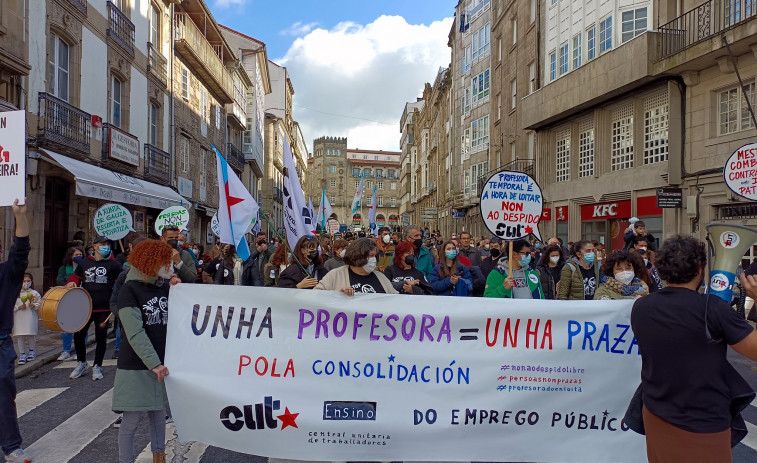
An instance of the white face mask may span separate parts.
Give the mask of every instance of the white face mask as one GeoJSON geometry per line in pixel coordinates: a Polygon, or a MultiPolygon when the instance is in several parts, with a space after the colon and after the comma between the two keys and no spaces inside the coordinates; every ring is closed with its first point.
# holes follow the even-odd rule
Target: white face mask
{"type": "Polygon", "coordinates": [[[640,247],[636,249],[640,250],[645,251],[647,250],[647,247],[640,247]]]}
{"type": "Polygon", "coordinates": [[[174,267],[172,263],[169,266],[161,268],[158,272],[158,276],[166,280],[170,279],[171,277],[174,273],[174,267]]]}
{"type": "Polygon", "coordinates": [[[488,245],[484,245],[484,249],[487,250],[491,249],[490,248],[490,245],[486,244],[488,245]]]}
{"type": "Polygon", "coordinates": [[[25,290],[29,290],[31,287],[31,283],[26,283],[25,281],[22,285],[23,289],[25,290]]]}
{"type": "Polygon", "coordinates": [[[377,261],[376,257],[369,257],[368,260],[367,264],[366,264],[362,267],[366,272],[371,273],[373,272],[376,267],[377,263],[377,261]]]}
{"type": "Polygon", "coordinates": [[[344,258],[344,257],[346,253],[346,249],[344,249],[339,252],[339,257],[344,258]]]}
{"type": "Polygon", "coordinates": [[[391,236],[389,235],[384,235],[382,238],[383,243],[385,244],[389,244],[391,241],[391,236]]]}
{"type": "Polygon", "coordinates": [[[556,264],[559,262],[560,258],[560,256],[553,256],[551,257],[550,258],[550,262],[556,264]]]}
{"type": "Polygon", "coordinates": [[[623,271],[621,272],[615,273],[614,278],[615,276],[615,279],[626,285],[627,285],[632,282],[636,274],[632,271],[623,271]]]}
{"type": "Polygon", "coordinates": [[[647,266],[648,264],[648,260],[649,259],[645,258],[642,260],[644,261],[644,265],[647,266]]]}

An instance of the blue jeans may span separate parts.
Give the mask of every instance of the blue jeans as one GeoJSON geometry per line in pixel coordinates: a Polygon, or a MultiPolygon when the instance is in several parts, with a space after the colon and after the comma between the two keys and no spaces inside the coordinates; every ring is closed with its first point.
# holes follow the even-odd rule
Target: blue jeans
{"type": "Polygon", "coordinates": [[[74,333],[62,333],[63,352],[69,352],[72,350],[73,334],[74,333]]]}
{"type": "Polygon", "coordinates": [[[8,336],[0,340],[0,446],[3,452],[7,455],[21,447],[22,440],[18,424],[16,407],[15,402],[16,395],[15,372],[15,366],[16,354],[11,337],[8,336]]]}
{"type": "MultiPolygon", "coordinates": [[[[135,451],[134,446],[135,436],[140,419],[141,412],[131,411],[124,411],[122,422],[118,435],[119,459],[119,463],[133,463],[135,460],[135,451]]],[[[150,434],[151,450],[153,453],[165,451],[166,412],[164,408],[160,410],[147,412],[149,425],[150,434]]]]}
{"type": "Polygon", "coordinates": [[[120,350],[120,348],[122,341],[122,331],[120,322],[116,322],[114,330],[115,332],[115,343],[114,347],[116,351],[120,350]]]}

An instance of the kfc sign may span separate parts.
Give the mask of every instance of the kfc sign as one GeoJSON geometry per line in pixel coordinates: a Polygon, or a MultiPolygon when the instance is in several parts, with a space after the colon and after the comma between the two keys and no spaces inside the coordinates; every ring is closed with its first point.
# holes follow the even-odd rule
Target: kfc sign
{"type": "Polygon", "coordinates": [[[542,211],[542,215],[541,220],[543,221],[547,221],[551,220],[551,209],[547,208],[546,208],[542,211]]]}
{"type": "Polygon", "coordinates": [[[555,211],[556,219],[557,222],[567,222],[568,220],[568,206],[558,206],[560,207],[555,207],[555,211]]]}
{"type": "Polygon", "coordinates": [[[591,220],[614,219],[627,218],[631,216],[631,201],[620,201],[618,202],[604,203],[581,206],[581,217],[582,221],[591,220]]]}

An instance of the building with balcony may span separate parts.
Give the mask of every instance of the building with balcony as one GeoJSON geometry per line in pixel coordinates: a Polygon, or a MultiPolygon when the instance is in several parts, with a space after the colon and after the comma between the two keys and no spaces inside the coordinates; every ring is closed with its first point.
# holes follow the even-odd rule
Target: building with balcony
{"type": "Polygon", "coordinates": [[[375,187],[377,196],[377,209],[376,222],[378,227],[387,226],[394,227],[399,226],[400,152],[353,149],[347,149],[347,138],[335,137],[321,137],[313,140],[313,154],[308,160],[308,167],[306,196],[310,196],[317,208],[324,190],[334,212],[332,217],[348,227],[368,229],[368,210],[375,187]],[[352,203],[362,175],[364,183],[364,191],[362,200],[356,213],[352,214],[352,203]]]}
{"type": "Polygon", "coordinates": [[[269,214],[270,220],[262,225],[262,230],[272,237],[277,230],[284,238],[283,217],[283,207],[284,149],[284,143],[290,143],[285,120],[266,112],[264,130],[264,168],[259,195],[262,199],[261,208],[269,214]]]}
{"type": "Polygon", "coordinates": [[[421,111],[425,102],[420,97],[414,102],[409,102],[405,104],[402,115],[400,119],[400,130],[401,134],[400,141],[401,161],[400,180],[399,213],[408,218],[408,225],[410,215],[413,211],[412,191],[414,192],[415,184],[411,170],[411,167],[416,164],[417,149],[414,150],[415,144],[415,134],[413,122],[415,115],[421,111]]]}

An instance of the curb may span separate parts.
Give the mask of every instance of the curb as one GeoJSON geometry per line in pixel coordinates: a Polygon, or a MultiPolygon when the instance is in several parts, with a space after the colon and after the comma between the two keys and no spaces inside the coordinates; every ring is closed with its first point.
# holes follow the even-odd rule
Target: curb
{"type": "MultiPolygon", "coordinates": [[[[48,364],[55,362],[64,349],[60,347],[44,353],[37,357],[32,361],[20,366],[16,366],[15,371],[15,378],[17,379],[25,376],[39,369],[48,364]]],[[[94,336],[90,336],[87,346],[88,347],[95,344],[94,336]]],[[[114,341],[114,339],[108,339],[106,345],[114,341]]]]}

